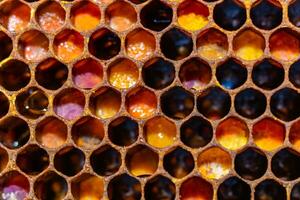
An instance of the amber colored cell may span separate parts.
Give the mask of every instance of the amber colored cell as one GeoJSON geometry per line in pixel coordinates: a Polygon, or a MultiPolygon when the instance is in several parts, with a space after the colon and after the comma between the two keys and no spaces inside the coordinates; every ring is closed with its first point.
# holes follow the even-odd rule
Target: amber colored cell
{"type": "Polygon", "coordinates": [[[8,153],[4,148],[0,147],[0,172],[1,172],[5,169],[7,165],[9,160],[9,156],[8,153]]]}
{"type": "Polygon", "coordinates": [[[92,30],[97,27],[100,22],[101,15],[100,10],[98,6],[94,4],[89,1],[81,1],[73,6],[71,9],[71,21],[75,28],[80,31],[88,31],[92,30]]]}
{"type": "Polygon", "coordinates": [[[128,30],[136,23],[137,19],[137,14],[134,8],[128,3],[124,1],[116,1],[108,6],[105,13],[105,19],[107,24],[113,29],[120,32],[128,30]]]}
{"type": "Polygon", "coordinates": [[[273,33],[270,38],[269,41],[270,52],[275,59],[277,59],[285,61],[289,61],[294,60],[299,58],[300,52],[300,45],[299,34],[289,29],[280,29],[273,33]]]}
{"type": "Polygon", "coordinates": [[[151,33],[140,28],[138,28],[129,33],[126,37],[125,44],[126,52],[128,56],[134,59],[139,60],[143,60],[150,57],[154,52],[156,47],[156,43],[155,38],[151,33]]]}
{"type": "Polygon", "coordinates": [[[62,121],[54,117],[50,116],[42,120],[42,121],[37,124],[35,132],[35,136],[38,143],[48,148],[57,148],[64,144],[67,138],[68,131],[67,129],[67,125],[62,121]]]}
{"type": "Polygon", "coordinates": [[[148,118],[154,115],[156,111],[157,107],[157,102],[156,95],[151,91],[147,89],[142,87],[138,87],[130,91],[126,96],[126,103],[125,101],[127,111],[131,116],[139,119],[143,119],[148,118]]]}
{"type": "Polygon", "coordinates": [[[0,56],[0,61],[2,61],[10,56],[13,49],[13,42],[11,38],[7,35],[8,34],[2,31],[0,31],[0,49],[1,47],[0,56]]]}
{"type": "Polygon", "coordinates": [[[219,143],[226,148],[232,150],[236,150],[242,147],[247,144],[249,135],[249,131],[247,126],[245,122],[238,118],[234,117],[229,117],[223,121],[217,126],[216,133],[216,138],[219,143]]]}
{"type": "Polygon", "coordinates": [[[182,183],[180,188],[180,192],[181,200],[212,200],[213,198],[213,188],[211,184],[205,180],[199,177],[194,176],[194,177],[189,178],[182,183]]]}
{"type": "Polygon", "coordinates": [[[234,37],[233,42],[233,49],[236,55],[242,59],[247,60],[256,60],[263,56],[265,47],[265,41],[263,36],[259,33],[251,29],[245,29],[241,31],[234,37]]]}
{"type": "Polygon", "coordinates": [[[36,14],[36,20],[41,28],[45,31],[52,32],[54,32],[61,28],[64,25],[65,21],[66,12],[65,11],[58,2],[52,1],[47,1],[39,6],[37,9],[36,14]]]}
{"type": "Polygon", "coordinates": [[[121,58],[116,60],[109,65],[108,72],[108,80],[111,85],[117,88],[122,89],[127,89],[135,85],[137,82],[139,78],[139,71],[135,63],[128,59],[124,58],[121,58]]]}
{"type": "Polygon", "coordinates": [[[265,118],[253,125],[252,134],[254,141],[255,144],[260,148],[264,150],[270,151],[274,150],[278,148],[283,144],[285,137],[285,126],[278,121],[275,120],[271,118],[265,118]]]}
{"type": "Polygon", "coordinates": [[[297,151],[300,151],[300,120],[299,120],[295,122],[294,122],[291,127],[289,133],[289,140],[290,142],[297,151]]]}
{"type": "Polygon", "coordinates": [[[228,42],[227,37],[225,34],[218,30],[214,28],[210,28],[210,29],[204,31],[199,34],[197,38],[197,45],[198,55],[206,59],[211,60],[221,59],[225,57],[227,53],[228,49],[228,42]]]}
{"type": "Polygon", "coordinates": [[[62,60],[65,62],[69,62],[77,58],[82,54],[84,47],[84,39],[82,35],[75,31],[73,30],[67,29],[62,31],[55,37],[53,46],[55,54],[62,60]]]}
{"type": "Polygon", "coordinates": [[[176,141],[177,135],[176,126],[174,123],[162,116],[157,116],[147,121],[144,126],[144,136],[148,144],[152,145],[153,147],[162,148],[170,146],[176,141]]]}
{"type": "Polygon", "coordinates": [[[199,171],[202,176],[207,179],[219,179],[227,175],[230,171],[232,167],[232,160],[230,154],[227,152],[218,147],[212,147],[207,149],[200,153],[197,160],[198,168],[199,171]]]}

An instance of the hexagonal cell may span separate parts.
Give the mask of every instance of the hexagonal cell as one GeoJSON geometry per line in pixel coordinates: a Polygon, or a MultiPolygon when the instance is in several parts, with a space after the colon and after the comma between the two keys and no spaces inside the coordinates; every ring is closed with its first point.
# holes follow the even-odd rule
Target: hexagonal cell
{"type": "Polygon", "coordinates": [[[148,89],[143,87],[137,87],[127,93],[125,103],[127,111],[132,117],[140,119],[145,119],[150,117],[154,115],[157,109],[157,101],[155,93],[148,89]]]}
{"type": "Polygon", "coordinates": [[[28,175],[37,175],[46,169],[49,165],[49,157],[48,153],[37,145],[36,144],[32,144],[27,146],[21,151],[17,154],[16,163],[19,168],[25,173],[28,175]]]}
{"type": "Polygon", "coordinates": [[[212,200],[213,198],[213,187],[209,182],[199,177],[195,176],[189,178],[182,183],[180,187],[180,199],[183,200],[212,200]]]}
{"type": "Polygon", "coordinates": [[[216,138],[219,143],[226,148],[231,150],[235,150],[239,149],[245,145],[247,144],[249,136],[249,130],[246,123],[240,119],[236,117],[228,117],[228,118],[219,123],[216,130],[216,138]]]}
{"type": "Polygon", "coordinates": [[[289,135],[289,140],[290,142],[297,151],[300,151],[300,120],[295,121],[292,125],[291,124],[289,135]]]}
{"type": "Polygon", "coordinates": [[[63,7],[61,6],[59,2],[51,1],[45,1],[47,2],[41,4],[37,9],[35,15],[36,20],[41,28],[45,31],[50,32],[55,32],[61,28],[64,25],[65,21],[66,13],[63,7]]]}
{"type": "Polygon", "coordinates": [[[298,200],[300,196],[300,186],[299,182],[295,184],[292,188],[290,195],[290,200],[298,200]]]}
{"type": "Polygon", "coordinates": [[[14,33],[18,33],[24,30],[28,25],[30,21],[30,14],[31,10],[29,6],[26,4],[18,0],[13,0],[9,1],[6,1],[1,4],[0,9],[0,23],[9,31],[14,33]]]}
{"type": "Polygon", "coordinates": [[[0,172],[1,172],[6,168],[9,161],[9,157],[8,153],[4,148],[0,147],[0,172]]]}
{"type": "Polygon", "coordinates": [[[82,115],[84,109],[85,103],[85,97],[82,92],[74,88],[67,88],[65,89],[60,91],[55,97],[53,103],[53,108],[55,113],[59,116],[65,119],[70,120],[77,118],[82,115]]]}
{"type": "Polygon", "coordinates": [[[276,149],[282,146],[285,139],[285,125],[271,118],[264,118],[253,125],[252,135],[254,140],[254,143],[260,148],[264,150],[271,151],[276,149]]]}
{"type": "Polygon", "coordinates": [[[176,195],[176,189],[175,185],[170,179],[166,177],[161,175],[158,175],[151,179],[146,182],[144,190],[145,200],[159,200],[163,199],[170,200],[174,200],[176,195]]]}
{"type": "Polygon", "coordinates": [[[230,177],[221,183],[218,189],[217,194],[218,200],[228,200],[232,199],[241,200],[251,200],[251,189],[249,185],[238,177],[230,177]]]}
{"type": "Polygon", "coordinates": [[[79,146],[79,147],[90,148],[94,147],[100,144],[103,138],[105,133],[103,124],[99,119],[88,116],[85,116],[80,119],[75,123],[73,124],[71,132],[73,141],[75,142],[75,144],[79,146]]]}
{"type": "Polygon", "coordinates": [[[287,200],[287,193],[285,187],[276,181],[272,179],[266,179],[258,184],[255,188],[254,196],[255,200],[261,200],[270,199],[287,200]]]}
{"type": "Polygon", "coordinates": [[[288,73],[289,79],[289,80],[295,87],[300,88],[300,60],[299,60],[295,62],[290,66],[289,71],[289,75],[288,73]]]}
{"type": "Polygon", "coordinates": [[[126,58],[120,58],[110,63],[109,67],[107,71],[108,80],[111,85],[119,89],[127,89],[132,87],[138,82],[139,76],[139,71],[137,65],[132,61],[126,58]]]}
{"type": "Polygon", "coordinates": [[[104,180],[94,175],[88,174],[89,173],[85,173],[72,180],[71,185],[71,192],[73,196],[74,199],[77,200],[92,199],[90,200],[102,199],[104,191],[104,180]]]}
{"type": "Polygon", "coordinates": [[[148,120],[147,120],[144,126],[143,133],[144,133],[144,137],[147,143],[154,147],[160,148],[164,148],[170,146],[175,143],[176,139],[177,139],[176,126],[173,122],[162,116],[157,116],[153,118],[148,120]]]}
{"type": "Polygon", "coordinates": [[[209,179],[220,179],[225,176],[229,173],[232,167],[232,162],[230,154],[227,152],[218,147],[211,147],[201,152],[198,156],[197,161],[198,169],[200,173],[204,178],[209,179]]]}
{"type": "Polygon", "coordinates": [[[47,171],[47,172],[40,176],[34,183],[34,191],[37,198],[41,200],[56,199],[63,199],[66,195],[68,191],[68,186],[67,182],[64,178],[53,171],[47,171]]]}
{"type": "Polygon", "coordinates": [[[8,116],[0,121],[0,133],[1,137],[0,138],[0,142],[6,147],[10,149],[17,149],[25,145],[28,141],[30,137],[30,132],[28,124],[22,119],[18,117],[12,116],[8,116]]]}
{"type": "Polygon", "coordinates": [[[0,92],[0,118],[4,117],[8,112],[9,111],[10,103],[8,97],[2,92],[0,92]]]}
{"type": "Polygon", "coordinates": [[[67,139],[68,129],[67,130],[67,125],[62,121],[52,116],[51,116],[44,119],[37,124],[35,132],[35,135],[37,142],[45,147],[50,148],[57,148],[63,145],[67,139]]]}
{"type": "Polygon", "coordinates": [[[204,31],[200,33],[197,37],[196,47],[197,47],[198,54],[202,57],[209,60],[215,60],[224,58],[227,54],[229,46],[227,36],[222,32],[217,29],[213,28],[204,31]]]}
{"type": "Polygon", "coordinates": [[[0,61],[1,61],[9,57],[13,49],[13,44],[12,40],[5,32],[1,31],[0,32],[0,48],[2,49],[0,53],[0,61]]]}
{"type": "Polygon", "coordinates": [[[289,20],[294,26],[299,27],[300,27],[300,15],[299,11],[300,7],[300,2],[297,0],[293,1],[292,0],[288,6],[288,16],[289,20]]]}
{"type": "Polygon", "coordinates": [[[128,56],[134,59],[139,60],[144,60],[148,58],[152,55],[153,55],[156,48],[156,40],[154,36],[149,32],[141,28],[137,28],[129,33],[126,37],[125,42],[125,49],[128,56]]]}
{"type": "Polygon", "coordinates": [[[30,70],[27,64],[21,61],[12,59],[14,60],[9,60],[1,65],[0,72],[0,85],[6,89],[7,90],[11,91],[15,91],[19,90],[27,85],[30,81],[31,77],[30,70]]]}
{"type": "Polygon", "coordinates": [[[72,69],[72,78],[75,85],[81,88],[86,89],[91,89],[103,82],[103,67],[100,63],[95,60],[91,58],[87,58],[79,61],[75,64],[74,65],[72,69]]]}
{"type": "Polygon", "coordinates": [[[233,39],[233,49],[235,54],[240,58],[248,61],[255,60],[256,60],[262,57],[264,53],[265,45],[265,40],[263,36],[258,32],[256,30],[249,28],[248,28],[241,30],[233,39]]]}
{"type": "Polygon", "coordinates": [[[96,28],[100,22],[101,17],[100,8],[95,4],[89,1],[85,0],[72,5],[70,16],[71,22],[76,29],[76,30],[81,31],[88,31],[92,30],[96,28]]]}
{"type": "Polygon", "coordinates": [[[121,94],[117,91],[109,87],[101,87],[91,95],[89,103],[89,108],[93,114],[94,115],[101,118],[105,119],[110,118],[114,116],[119,112],[121,105],[121,94]]]}

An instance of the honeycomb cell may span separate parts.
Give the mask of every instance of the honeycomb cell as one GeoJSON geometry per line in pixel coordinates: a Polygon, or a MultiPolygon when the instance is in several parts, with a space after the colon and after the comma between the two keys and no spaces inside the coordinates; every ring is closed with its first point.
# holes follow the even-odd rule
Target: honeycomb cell
{"type": "Polygon", "coordinates": [[[32,144],[32,145],[27,146],[17,154],[16,163],[19,168],[25,173],[28,175],[37,175],[46,169],[49,165],[49,157],[48,153],[37,145],[36,144],[32,144]]]}
{"type": "Polygon", "coordinates": [[[0,142],[6,147],[10,149],[17,149],[25,145],[28,141],[30,137],[30,132],[28,124],[22,119],[18,117],[14,116],[8,116],[0,121],[0,142]]]}
{"type": "Polygon", "coordinates": [[[54,53],[64,62],[70,62],[80,57],[83,52],[84,46],[84,39],[82,35],[76,31],[74,30],[69,29],[65,29],[56,35],[53,44],[54,53]]]}
{"type": "Polygon", "coordinates": [[[113,32],[105,28],[103,28],[98,30],[92,34],[89,40],[88,47],[89,51],[91,54],[99,59],[104,60],[108,60],[114,57],[119,54],[121,47],[121,41],[119,37],[113,32]]]}
{"type": "Polygon", "coordinates": [[[141,9],[140,14],[140,20],[142,25],[146,28],[155,31],[161,31],[170,25],[172,21],[173,15],[173,11],[171,7],[163,2],[159,0],[153,0],[150,2],[141,9]]]}
{"type": "Polygon", "coordinates": [[[135,178],[126,174],[122,174],[115,177],[109,182],[107,191],[108,193],[108,198],[111,200],[129,200],[127,199],[134,200],[139,200],[141,197],[141,185],[139,181],[135,178]]]}
{"type": "Polygon", "coordinates": [[[0,46],[1,50],[0,55],[0,61],[2,61],[10,56],[11,53],[13,49],[13,44],[12,40],[5,32],[1,31],[0,32],[0,46]]]}
{"type": "Polygon", "coordinates": [[[295,62],[290,66],[289,70],[289,74],[288,74],[290,82],[295,86],[295,87],[300,88],[300,60],[299,60],[295,62]]]}
{"type": "Polygon", "coordinates": [[[244,179],[249,180],[254,180],[259,178],[263,176],[267,170],[268,164],[268,160],[265,154],[258,149],[250,147],[248,147],[248,148],[237,154],[234,161],[235,170],[238,174],[240,176],[244,179]]]}
{"type": "Polygon", "coordinates": [[[60,29],[64,25],[66,16],[66,12],[65,11],[59,3],[60,2],[50,1],[45,1],[47,2],[41,4],[37,9],[35,15],[36,20],[39,25],[44,31],[49,32],[55,32],[60,29]]]}
{"type": "Polygon", "coordinates": [[[211,81],[212,75],[211,67],[204,61],[198,58],[194,57],[186,61],[181,65],[179,73],[179,78],[181,82],[185,87],[189,89],[193,89],[198,91],[206,87],[209,82],[211,81]]]}
{"type": "Polygon", "coordinates": [[[264,118],[253,125],[252,134],[254,142],[259,148],[264,150],[271,151],[276,149],[282,146],[284,142],[285,138],[285,126],[278,121],[275,120],[271,118],[264,118]]]}
{"type": "Polygon", "coordinates": [[[169,200],[174,200],[176,195],[176,189],[175,185],[170,179],[166,177],[161,175],[158,175],[153,178],[147,181],[144,190],[145,200],[162,200],[160,199],[169,200]]]}
{"type": "Polygon", "coordinates": [[[193,41],[190,35],[177,28],[172,28],[163,34],[160,41],[160,46],[161,50],[165,57],[166,57],[172,60],[180,60],[190,55],[193,50],[193,41]]]}
{"type": "Polygon", "coordinates": [[[240,58],[248,61],[255,60],[256,60],[262,57],[264,53],[265,45],[265,40],[263,36],[258,32],[253,29],[249,28],[248,28],[241,31],[235,35],[234,39],[233,40],[233,49],[235,54],[240,58]]]}
{"type": "Polygon", "coordinates": [[[233,31],[239,29],[246,21],[246,11],[245,7],[241,2],[234,0],[225,0],[215,6],[213,12],[213,18],[215,23],[222,28],[229,31],[233,31]]]}
{"type": "Polygon", "coordinates": [[[148,58],[152,55],[153,55],[156,48],[156,40],[154,36],[149,32],[143,29],[139,28],[132,31],[126,36],[125,43],[125,48],[127,55],[133,59],[138,60],[144,60],[148,58]]]}
{"type": "Polygon", "coordinates": [[[89,1],[82,1],[73,5],[71,9],[70,18],[71,22],[77,31],[89,31],[95,29],[98,25],[100,23],[101,15],[99,7],[95,4],[89,1]]]}
{"type": "Polygon", "coordinates": [[[8,98],[4,93],[0,91],[0,118],[4,117],[8,112],[9,111],[10,103],[8,98]]]}
{"type": "Polygon", "coordinates": [[[197,37],[197,41],[196,44],[198,55],[208,60],[215,60],[224,58],[226,56],[228,49],[228,45],[229,47],[227,36],[222,32],[217,29],[213,28],[211,28],[201,32],[197,37]]]}
{"type": "Polygon", "coordinates": [[[105,18],[106,22],[113,30],[121,32],[126,31],[132,28],[135,24],[137,20],[137,14],[134,8],[128,3],[124,1],[118,1],[113,3],[108,6],[105,12],[105,18]]]}
{"type": "Polygon", "coordinates": [[[211,87],[201,92],[197,99],[197,108],[199,112],[207,118],[213,120],[221,119],[227,115],[230,109],[231,105],[231,100],[229,94],[222,89],[218,87],[211,87]]]}
{"type": "Polygon", "coordinates": [[[206,26],[208,23],[209,10],[207,6],[197,1],[193,0],[186,0],[179,4],[177,11],[178,22],[179,26],[189,31],[195,31],[200,29],[206,26]]]}
{"type": "Polygon", "coordinates": [[[90,163],[95,173],[96,173],[101,176],[109,176],[117,172],[119,169],[122,163],[121,156],[120,152],[118,151],[114,148],[108,145],[106,145],[99,148],[92,153],[90,157],[90,163]]]}
{"type": "Polygon", "coordinates": [[[299,27],[300,27],[300,11],[299,13],[300,4],[299,0],[294,0],[296,1],[291,1],[291,2],[288,7],[288,16],[289,20],[294,26],[299,27]]]}
{"type": "Polygon", "coordinates": [[[127,111],[132,117],[139,119],[145,119],[150,117],[154,115],[157,109],[157,101],[155,93],[154,93],[146,88],[142,87],[137,87],[139,88],[135,88],[128,93],[127,92],[125,103],[127,111]]]}
{"type": "Polygon", "coordinates": [[[253,119],[258,117],[264,113],[266,109],[267,104],[267,100],[264,94],[261,92],[255,89],[251,88],[247,88],[239,92],[235,97],[234,104],[236,112],[240,115],[246,118],[253,119]]]}
{"type": "Polygon", "coordinates": [[[35,78],[38,83],[38,84],[47,89],[52,90],[56,90],[63,86],[63,85],[66,81],[68,76],[68,69],[66,65],[60,62],[54,58],[48,58],[42,62],[36,67],[35,72],[35,78]]]}
{"type": "Polygon", "coordinates": [[[73,124],[71,131],[73,141],[74,141],[77,146],[85,148],[89,148],[94,147],[100,144],[104,137],[105,132],[104,130],[104,126],[103,124],[99,119],[88,116],[87,116],[80,118],[77,122],[73,124]]]}
{"type": "Polygon", "coordinates": [[[119,146],[128,146],[134,143],[137,139],[139,135],[139,132],[138,123],[132,119],[128,117],[124,117],[124,116],[116,119],[111,122],[108,127],[108,136],[112,143],[113,143],[119,146]]]}
{"type": "Polygon", "coordinates": [[[83,152],[79,149],[72,146],[68,146],[61,149],[55,154],[54,161],[54,165],[56,169],[57,170],[65,175],[69,176],[73,176],[80,172],[83,168],[85,163],[85,156],[83,152]]]}
{"type": "Polygon", "coordinates": [[[183,143],[188,146],[192,148],[200,148],[205,146],[212,140],[213,134],[213,129],[211,123],[203,118],[199,116],[193,116],[182,124],[180,128],[180,138],[183,143]]]}
{"type": "Polygon", "coordinates": [[[292,125],[291,124],[289,135],[289,140],[290,142],[297,151],[300,151],[300,120],[295,121],[292,125]]]}
{"type": "Polygon", "coordinates": [[[59,199],[63,199],[66,195],[68,191],[68,186],[67,182],[64,178],[53,171],[48,171],[42,175],[35,181],[34,186],[34,190],[36,197],[40,200],[59,199]]]}
{"type": "Polygon", "coordinates": [[[300,198],[300,186],[299,182],[295,184],[292,188],[290,196],[290,200],[299,200],[300,198]]]}
{"type": "Polygon", "coordinates": [[[206,179],[220,179],[225,176],[229,173],[232,167],[232,160],[230,154],[218,147],[211,147],[201,152],[198,156],[197,161],[198,169],[202,177],[206,179]]]}
{"type": "Polygon", "coordinates": [[[220,123],[219,123],[216,130],[216,138],[219,143],[226,148],[232,150],[236,150],[242,147],[247,144],[249,136],[249,130],[246,123],[240,119],[236,117],[229,117],[220,123]]]}
{"type": "Polygon", "coordinates": [[[0,73],[0,85],[7,90],[11,91],[15,91],[19,90],[27,85],[30,81],[31,77],[30,70],[27,64],[23,62],[18,60],[13,59],[5,62],[1,64],[0,73]]]}
{"type": "Polygon", "coordinates": [[[125,160],[127,168],[130,173],[136,177],[143,177],[150,176],[155,173],[158,167],[159,158],[158,154],[145,145],[137,145],[128,150],[126,154],[125,160]]]}
{"type": "Polygon", "coordinates": [[[103,119],[105,119],[110,118],[114,116],[119,112],[121,105],[121,94],[117,91],[109,87],[101,87],[91,95],[89,103],[89,109],[91,110],[92,114],[103,119]]]}
{"type": "Polygon", "coordinates": [[[180,189],[180,199],[183,200],[212,200],[213,198],[213,188],[211,184],[205,180],[199,177],[195,176],[189,178],[182,183],[180,189]]]}
{"type": "Polygon", "coordinates": [[[52,116],[49,116],[44,119],[38,123],[37,123],[35,131],[35,135],[37,142],[45,147],[50,148],[57,148],[63,145],[67,139],[68,129],[67,130],[67,125],[62,121],[52,116]]]}
{"type": "Polygon", "coordinates": [[[59,116],[67,120],[72,120],[82,115],[84,108],[85,102],[85,98],[82,92],[74,88],[67,88],[65,89],[60,91],[55,97],[53,102],[54,112],[59,116]]]}
{"type": "Polygon", "coordinates": [[[108,80],[111,85],[119,89],[127,89],[132,87],[138,82],[139,76],[139,71],[137,65],[132,61],[126,58],[120,58],[110,63],[109,67],[107,71],[108,80]]]}
{"type": "Polygon", "coordinates": [[[169,147],[170,146],[175,143],[176,139],[177,139],[176,134],[177,136],[176,126],[173,122],[162,116],[157,116],[153,118],[148,120],[147,120],[144,126],[143,133],[144,131],[144,137],[147,143],[154,147],[161,148],[169,147]]]}
{"type": "Polygon", "coordinates": [[[229,59],[219,65],[216,70],[216,77],[218,81],[224,88],[229,89],[233,89],[237,88],[241,86],[246,82],[248,73],[246,68],[242,63],[237,60],[233,58],[229,58],[229,59]]]}
{"type": "Polygon", "coordinates": [[[1,172],[6,168],[9,161],[9,157],[8,153],[4,148],[0,147],[0,172],[1,172]]]}
{"type": "Polygon", "coordinates": [[[175,86],[161,95],[160,102],[161,109],[163,113],[169,117],[177,120],[185,118],[193,111],[194,105],[194,95],[183,88],[178,86],[175,86]]]}
{"type": "Polygon", "coordinates": [[[276,117],[284,121],[290,121],[295,119],[300,116],[300,109],[299,105],[300,97],[299,93],[295,90],[290,88],[285,87],[277,91],[271,96],[270,105],[272,114],[276,117]]]}
{"type": "Polygon", "coordinates": [[[103,68],[101,64],[95,60],[91,58],[87,58],[79,61],[75,64],[74,65],[72,69],[72,79],[76,86],[77,86],[84,89],[91,89],[103,82],[103,68]]]}
{"type": "Polygon", "coordinates": [[[266,179],[258,184],[255,188],[254,197],[255,200],[263,200],[267,199],[278,200],[285,200],[287,199],[286,190],[283,186],[274,180],[270,179],[266,179]]]}
{"type": "Polygon", "coordinates": [[[218,200],[250,200],[251,198],[251,189],[249,185],[245,182],[237,177],[231,177],[222,182],[219,187],[217,192],[218,200]]]}
{"type": "Polygon", "coordinates": [[[265,59],[255,64],[252,71],[252,80],[254,84],[263,89],[267,90],[271,90],[276,88],[281,85],[281,84],[284,80],[284,70],[281,64],[271,59],[265,59]]]}

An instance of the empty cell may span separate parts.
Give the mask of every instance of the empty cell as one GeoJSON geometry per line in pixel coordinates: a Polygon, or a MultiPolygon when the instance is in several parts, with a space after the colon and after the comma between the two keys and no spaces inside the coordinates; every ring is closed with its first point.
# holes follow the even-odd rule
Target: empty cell
{"type": "Polygon", "coordinates": [[[230,177],[223,181],[219,186],[217,193],[218,200],[250,200],[251,198],[251,189],[249,185],[238,177],[230,177]]]}
{"type": "Polygon", "coordinates": [[[267,199],[278,200],[287,200],[287,194],[285,187],[276,181],[272,179],[266,179],[258,184],[255,188],[254,195],[254,199],[257,200],[263,200],[267,199]]]}
{"type": "Polygon", "coordinates": [[[0,55],[0,61],[1,61],[9,57],[13,49],[13,44],[12,40],[5,32],[1,31],[0,32],[0,46],[1,50],[0,55]]]}
{"type": "Polygon", "coordinates": [[[9,111],[10,103],[8,97],[2,92],[0,92],[0,118],[4,117],[8,112],[9,111]]]}
{"type": "Polygon", "coordinates": [[[200,177],[195,176],[189,178],[182,183],[180,187],[180,199],[183,200],[212,200],[214,191],[213,190],[213,186],[208,182],[200,177]]]}
{"type": "Polygon", "coordinates": [[[174,200],[176,195],[176,189],[175,185],[170,179],[166,177],[161,175],[157,175],[146,182],[144,189],[145,200],[162,200],[160,199],[169,200],[174,200]]]}
{"type": "Polygon", "coordinates": [[[289,80],[295,87],[300,88],[300,60],[298,60],[292,64],[289,69],[289,75],[288,73],[289,79],[289,80]]]}
{"type": "Polygon", "coordinates": [[[300,1],[298,0],[293,0],[295,1],[291,1],[288,7],[288,17],[290,21],[294,26],[299,27],[300,27],[300,11],[299,13],[300,7],[300,1]]]}
{"type": "Polygon", "coordinates": [[[295,121],[292,125],[291,125],[289,133],[289,140],[290,142],[297,151],[300,151],[300,120],[295,121]]]}
{"type": "Polygon", "coordinates": [[[295,184],[292,188],[290,195],[290,200],[299,200],[300,198],[300,186],[299,182],[295,184]]]}

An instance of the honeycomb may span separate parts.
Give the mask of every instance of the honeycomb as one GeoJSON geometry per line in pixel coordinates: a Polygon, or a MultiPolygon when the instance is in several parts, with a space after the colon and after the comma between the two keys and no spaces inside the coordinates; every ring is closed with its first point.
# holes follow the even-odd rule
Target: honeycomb
{"type": "Polygon", "coordinates": [[[0,200],[7,200],[140,200],[300,200],[300,4],[300,0],[71,0],[0,0],[0,200]]]}

